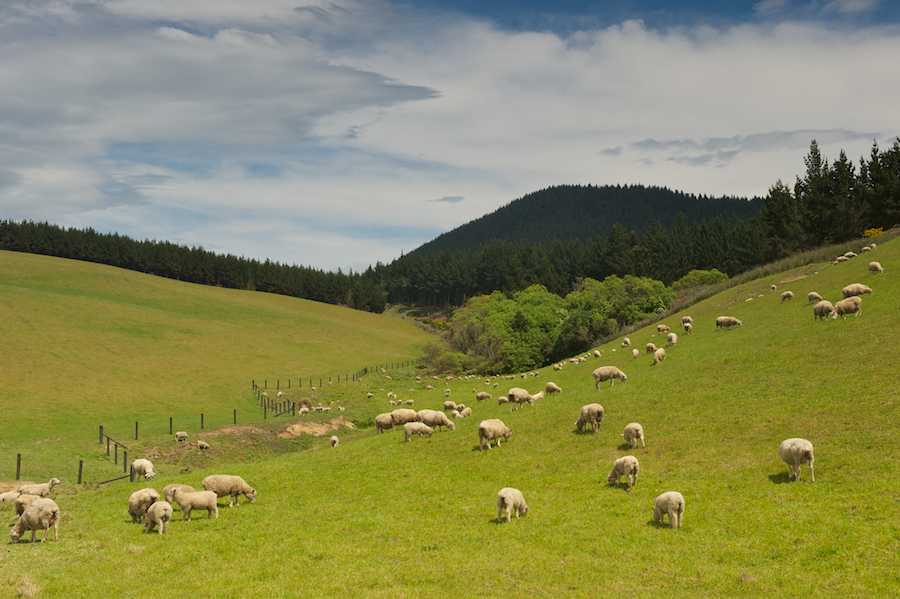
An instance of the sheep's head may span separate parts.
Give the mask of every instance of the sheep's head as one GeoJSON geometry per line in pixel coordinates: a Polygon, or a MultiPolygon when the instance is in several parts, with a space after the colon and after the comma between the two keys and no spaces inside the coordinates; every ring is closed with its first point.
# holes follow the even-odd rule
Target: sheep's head
{"type": "Polygon", "coordinates": [[[14,528],[10,530],[11,543],[17,543],[20,535],[20,532],[14,527],[14,528]]]}
{"type": "Polygon", "coordinates": [[[248,493],[245,493],[245,495],[249,500],[251,504],[254,503],[257,496],[257,492],[255,489],[251,489],[248,493]]]}
{"type": "Polygon", "coordinates": [[[447,428],[450,430],[455,430],[456,428],[455,424],[452,422],[448,422],[447,424],[447,428]]]}

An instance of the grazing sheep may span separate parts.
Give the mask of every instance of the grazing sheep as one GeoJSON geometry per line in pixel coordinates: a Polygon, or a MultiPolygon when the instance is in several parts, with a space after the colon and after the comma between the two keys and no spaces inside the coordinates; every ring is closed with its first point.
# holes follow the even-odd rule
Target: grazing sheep
{"type": "Polygon", "coordinates": [[[11,543],[17,543],[25,531],[32,531],[31,542],[35,542],[36,530],[46,530],[41,542],[46,541],[51,525],[54,529],[54,540],[58,540],[58,530],[60,519],[60,511],[58,505],[52,500],[48,498],[39,498],[30,506],[26,508],[10,531],[11,543]]]}
{"type": "Polygon", "coordinates": [[[335,447],[339,445],[339,439],[338,437],[333,435],[330,439],[330,445],[331,447],[335,447]]]}
{"type": "Polygon", "coordinates": [[[820,300],[814,307],[814,320],[827,320],[829,315],[834,320],[837,316],[834,307],[830,301],[824,300],[820,300]]]}
{"type": "Polygon", "coordinates": [[[14,490],[0,494],[0,503],[15,503],[16,499],[19,497],[20,493],[18,490],[14,490]]]}
{"type": "Polygon", "coordinates": [[[621,345],[622,348],[629,347],[631,344],[631,342],[629,338],[627,337],[625,337],[622,342],[621,345]]]}
{"type": "Polygon", "coordinates": [[[499,448],[501,437],[509,442],[512,432],[500,419],[488,419],[483,421],[479,424],[478,433],[480,450],[483,451],[483,443],[486,439],[490,451],[491,448],[491,440],[497,439],[497,445],[499,448]]]}
{"type": "Polygon", "coordinates": [[[678,338],[676,333],[669,333],[667,336],[667,344],[671,346],[673,346],[677,344],[678,338]]]}
{"type": "Polygon", "coordinates": [[[658,325],[657,326],[657,330],[659,334],[662,334],[667,333],[670,331],[670,327],[664,324],[660,324],[658,325]]]}
{"type": "Polygon", "coordinates": [[[174,493],[175,489],[181,489],[185,492],[195,492],[195,489],[191,486],[183,484],[173,483],[172,484],[166,485],[163,489],[163,497],[165,501],[171,504],[174,500],[174,493]]]}
{"type": "Polygon", "coordinates": [[[868,286],[863,284],[858,283],[854,283],[844,287],[842,290],[843,297],[846,298],[854,296],[860,296],[864,294],[872,294],[873,290],[868,286]]]}
{"type": "Polygon", "coordinates": [[[687,324],[693,324],[693,320],[691,316],[684,316],[681,318],[681,322],[682,326],[683,326],[687,324]]]}
{"type": "Polygon", "coordinates": [[[469,416],[473,413],[470,407],[466,407],[462,409],[463,410],[457,412],[459,418],[464,418],[469,416]]]}
{"type": "Polygon", "coordinates": [[[857,296],[850,296],[836,303],[834,307],[836,315],[844,318],[846,314],[854,313],[858,317],[861,313],[861,298],[857,296]]]}
{"type": "Polygon", "coordinates": [[[801,475],[801,464],[809,463],[811,483],[815,481],[814,476],[814,462],[813,447],[812,443],[805,439],[799,438],[791,438],[782,442],[779,448],[779,454],[782,460],[788,465],[789,471],[789,477],[796,481],[800,481],[801,475]]]}
{"type": "Polygon", "coordinates": [[[60,484],[61,481],[57,478],[53,476],[47,483],[22,485],[15,490],[20,494],[35,495],[35,496],[44,497],[48,495],[52,490],[54,486],[60,484]]]}
{"type": "Polygon", "coordinates": [[[129,498],[127,513],[132,517],[133,522],[139,523],[148,509],[152,504],[160,499],[159,493],[154,488],[146,488],[135,491],[131,494],[129,498]]]}
{"type": "Polygon", "coordinates": [[[369,399],[375,398],[374,397],[374,393],[370,392],[367,392],[366,394],[366,398],[369,399]]]}
{"type": "Polygon", "coordinates": [[[655,344],[651,343],[647,343],[645,347],[646,353],[649,354],[653,354],[656,350],[657,348],[655,344]]]}
{"type": "Polygon", "coordinates": [[[458,410],[453,410],[451,413],[451,418],[456,419],[457,419],[461,418],[460,413],[458,410]]]}
{"type": "Polygon", "coordinates": [[[213,514],[218,518],[217,492],[209,490],[192,492],[186,492],[179,488],[175,490],[173,497],[183,513],[182,521],[186,520],[191,521],[191,510],[207,510],[207,519],[212,518],[213,514]]]}
{"type": "Polygon", "coordinates": [[[423,433],[430,437],[434,432],[433,428],[421,422],[406,422],[403,426],[405,437],[405,442],[409,442],[412,435],[415,435],[420,438],[423,433]]]}
{"type": "Polygon", "coordinates": [[[637,359],[640,355],[640,354],[639,350],[635,348],[636,349],[632,349],[632,357],[633,359],[637,359]]]}
{"type": "Polygon", "coordinates": [[[884,270],[878,261],[873,261],[868,264],[868,268],[870,273],[874,274],[878,273],[879,274],[883,274],[884,270]]]}
{"type": "Polygon", "coordinates": [[[597,350],[595,349],[593,353],[593,354],[595,358],[599,358],[602,357],[602,350],[597,350]]]}
{"type": "Polygon", "coordinates": [[[407,405],[414,405],[415,401],[413,399],[409,399],[405,401],[406,406],[407,405]]]}
{"type": "Polygon", "coordinates": [[[443,405],[443,409],[446,411],[450,411],[455,410],[457,406],[455,402],[451,400],[446,400],[443,405]]]}
{"type": "Polygon", "coordinates": [[[823,300],[822,296],[816,292],[811,292],[807,294],[808,304],[809,305],[813,304],[813,302],[818,302],[823,300]]]}
{"type": "Polygon", "coordinates": [[[489,399],[492,399],[492,394],[485,392],[481,391],[483,392],[478,392],[476,395],[476,400],[479,401],[485,401],[489,399]]]}
{"type": "Polygon", "coordinates": [[[376,416],[375,420],[376,426],[376,434],[381,434],[385,430],[393,429],[394,425],[394,422],[392,417],[392,413],[383,413],[376,416]]]}
{"type": "Polygon", "coordinates": [[[391,414],[394,426],[401,426],[407,422],[417,421],[417,413],[415,410],[407,408],[399,408],[389,413],[391,414]]]}
{"type": "Polygon", "coordinates": [[[514,387],[509,390],[507,395],[510,406],[510,411],[512,411],[514,404],[517,411],[520,404],[528,403],[530,405],[534,406],[534,400],[530,393],[526,390],[518,387],[514,387]]]}
{"type": "Polygon", "coordinates": [[[625,475],[628,488],[636,484],[639,471],[639,462],[637,458],[633,456],[625,456],[615,460],[613,467],[607,478],[608,484],[618,484],[620,480],[621,476],[625,475]]]}
{"type": "Polygon", "coordinates": [[[455,425],[447,416],[444,412],[435,410],[423,409],[418,412],[416,420],[433,428],[437,428],[446,427],[450,430],[455,430],[455,425]]]}
{"type": "Polygon", "coordinates": [[[579,416],[575,423],[576,428],[579,432],[582,431],[585,424],[590,424],[595,433],[599,430],[599,426],[602,422],[604,414],[604,410],[602,405],[598,403],[593,403],[582,406],[579,416]]]}
{"type": "Polygon", "coordinates": [[[144,516],[143,520],[146,533],[150,533],[154,527],[158,527],[158,532],[160,535],[166,532],[168,525],[172,518],[173,510],[172,506],[166,501],[157,501],[150,506],[144,516]]]}
{"type": "Polygon", "coordinates": [[[857,257],[857,254],[851,251],[849,251],[845,253],[844,256],[845,257],[849,259],[856,257],[857,257]]]}
{"type": "Polygon", "coordinates": [[[175,439],[173,439],[177,442],[182,442],[187,440],[188,438],[188,433],[184,431],[179,431],[175,433],[175,439]]]}
{"type": "Polygon", "coordinates": [[[873,242],[868,246],[872,249],[870,250],[874,250],[877,248],[877,244],[873,242]]]}
{"type": "Polygon", "coordinates": [[[528,515],[529,507],[525,502],[522,492],[517,489],[509,487],[505,487],[499,491],[497,498],[497,519],[498,523],[502,523],[502,513],[505,508],[507,522],[511,522],[511,515],[513,511],[518,519],[522,515],[528,515]]]}
{"type": "Polygon", "coordinates": [[[872,250],[872,248],[868,246],[864,246],[861,250],[860,253],[863,253],[868,252],[872,250]]]}
{"type": "Polygon", "coordinates": [[[600,383],[609,380],[612,386],[617,378],[623,382],[627,381],[627,375],[618,368],[614,366],[603,366],[594,370],[592,374],[595,380],[595,389],[599,390],[600,383]]]}
{"type": "Polygon", "coordinates": [[[636,448],[637,442],[639,439],[643,449],[645,447],[643,426],[636,422],[627,424],[622,435],[624,439],[632,448],[636,448]]]}
{"type": "Polygon", "coordinates": [[[218,497],[230,496],[229,508],[237,503],[238,495],[242,494],[248,499],[251,504],[254,503],[257,496],[257,491],[248,485],[240,476],[234,475],[211,475],[203,478],[202,485],[205,490],[215,492],[218,497]]]}
{"type": "Polygon", "coordinates": [[[503,396],[498,397],[498,405],[503,405],[501,404],[509,403],[509,398],[505,395],[501,395],[503,396]]]}
{"type": "Polygon", "coordinates": [[[794,295],[792,291],[784,291],[781,295],[781,302],[788,301],[794,299],[794,295]]]}
{"type": "Polygon", "coordinates": [[[770,292],[774,293],[777,290],[777,286],[775,284],[771,284],[770,287],[770,292]]]}
{"type": "Polygon", "coordinates": [[[301,416],[309,414],[310,410],[311,409],[307,406],[301,406],[298,411],[298,414],[301,416]]]}
{"type": "Polygon", "coordinates": [[[662,360],[666,359],[666,352],[665,348],[660,347],[654,352],[653,361],[653,365],[659,364],[662,360]]]}
{"type": "Polygon", "coordinates": [[[716,318],[716,329],[723,328],[730,329],[734,326],[742,326],[742,322],[736,318],[729,316],[720,316],[716,318]]]}
{"type": "Polygon", "coordinates": [[[842,256],[838,256],[832,264],[837,264],[839,263],[848,261],[849,259],[848,257],[841,255],[842,256]]]}
{"type": "Polygon", "coordinates": [[[457,403],[456,409],[460,411],[464,410],[466,406],[462,403],[458,404],[457,403]]]}
{"type": "Polygon", "coordinates": [[[15,511],[17,516],[21,516],[27,508],[32,505],[34,501],[42,498],[38,495],[22,494],[16,498],[15,503],[15,511]]]}
{"type": "Polygon", "coordinates": [[[671,491],[659,495],[656,499],[652,514],[655,521],[662,523],[664,515],[668,514],[669,523],[672,528],[682,527],[685,508],[685,500],[681,493],[675,491],[671,491]]]}
{"type": "Polygon", "coordinates": [[[143,476],[147,481],[157,475],[153,470],[153,465],[149,460],[143,459],[135,459],[131,466],[132,468],[133,480],[137,481],[139,476],[143,476]]]}

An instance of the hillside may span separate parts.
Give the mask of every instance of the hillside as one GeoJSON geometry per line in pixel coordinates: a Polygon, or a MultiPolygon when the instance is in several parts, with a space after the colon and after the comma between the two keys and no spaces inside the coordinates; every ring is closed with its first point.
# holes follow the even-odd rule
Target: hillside
{"type": "Polygon", "coordinates": [[[473,250],[492,240],[515,242],[526,240],[537,243],[552,239],[563,241],[577,240],[586,242],[599,235],[608,235],[613,224],[619,224],[627,231],[635,231],[639,234],[655,220],[667,228],[672,227],[680,213],[684,214],[688,223],[712,220],[717,217],[747,220],[756,216],[762,207],[763,199],[721,198],[698,197],[658,187],[630,186],[582,186],[564,185],[552,187],[526,195],[486,215],[441,235],[413,251],[414,254],[426,254],[450,249],[473,250]]]}
{"type": "MultiPolygon", "coordinates": [[[[895,319],[900,241],[882,243],[873,255],[885,268],[884,275],[869,275],[864,257],[837,265],[814,263],[735,287],[689,308],[695,325],[656,367],[644,352],[635,360],[614,341],[600,348],[606,357],[516,380],[415,380],[416,371],[401,369],[322,391],[317,400],[346,407],[345,417],[361,423],[388,409],[387,391],[415,400],[415,408],[440,408],[447,387],[453,400],[473,405],[474,414],[450,430],[404,444],[401,431],[376,435],[371,428],[340,431],[341,445],[330,449],[327,436],[309,440],[309,450],[230,463],[214,453],[229,432],[188,429],[193,438],[208,438],[213,446],[202,467],[174,461],[168,434],[147,434],[134,450],[159,457],[153,482],[76,487],[68,473],[54,495],[64,514],[58,542],[9,546],[2,559],[1,596],[28,591],[35,597],[145,596],[173,586],[186,595],[365,597],[592,597],[599,594],[650,597],[777,597],[890,596],[895,592],[900,532],[896,519],[900,405],[894,374],[900,348],[884,338],[895,319]],[[145,534],[122,513],[132,490],[178,482],[198,485],[205,475],[224,471],[242,476],[260,492],[255,504],[221,509],[218,520],[174,521],[166,535],[145,534]],[[847,282],[866,282],[876,293],[864,296],[861,316],[816,323],[803,297],[813,289],[834,302],[847,282]],[[790,482],[777,452],[780,441],[803,436],[816,445],[815,481],[790,482]],[[655,496],[670,489],[682,492],[687,500],[684,528],[671,531],[649,517],[655,496]],[[520,488],[532,510],[509,524],[496,524],[496,492],[505,485],[520,488]],[[513,385],[535,392],[550,379],[564,391],[515,412],[495,400],[513,385]],[[613,460],[630,453],[642,463],[638,483],[631,491],[605,483],[613,460]],[[479,451],[476,428],[484,418],[502,418],[514,432],[510,440],[491,450],[479,451]],[[602,403],[606,414],[599,433],[575,433],[573,423],[582,404],[602,403]],[[601,364],[619,365],[628,381],[596,390],[590,372],[601,364]],[[644,424],[647,447],[631,450],[622,443],[621,430],[632,420],[644,424]],[[716,332],[714,320],[725,313],[743,320],[743,327],[716,332]],[[782,304],[770,284],[795,292],[797,299],[782,304]],[[474,403],[473,389],[493,392],[494,401],[474,403]]],[[[224,352],[208,353],[194,368],[220,374],[225,384],[243,388],[249,368],[240,362],[257,360],[264,344],[230,344],[237,355],[223,366],[224,352]]],[[[61,362],[52,343],[33,343],[30,363],[61,362]]],[[[653,326],[629,334],[634,348],[661,341],[653,326]]],[[[162,302],[134,312],[133,329],[141,329],[141,320],[171,309],[162,302]]],[[[140,361],[140,342],[119,342],[118,360],[140,361]]],[[[107,369],[106,363],[83,361],[64,380],[107,369]]],[[[59,310],[83,300],[57,293],[47,307],[59,310]]],[[[28,286],[7,277],[3,282],[4,311],[17,287],[28,286]]],[[[388,334],[378,340],[384,352],[396,350],[398,342],[388,334]]],[[[157,393],[182,394],[179,386],[158,385],[157,393]]],[[[330,422],[331,415],[311,414],[302,422],[330,422]]],[[[22,396],[5,390],[4,411],[22,396]]],[[[196,298],[194,312],[207,315],[206,299],[196,298]]],[[[367,338],[369,322],[349,325],[367,338]]],[[[122,403],[123,413],[136,413],[139,403],[122,403]]],[[[676,331],[682,313],[664,319],[676,331]]],[[[1,460],[9,465],[12,448],[5,446],[1,460]]],[[[50,318],[36,308],[31,318],[50,318]]],[[[180,345],[177,334],[163,344],[180,345]]]]}

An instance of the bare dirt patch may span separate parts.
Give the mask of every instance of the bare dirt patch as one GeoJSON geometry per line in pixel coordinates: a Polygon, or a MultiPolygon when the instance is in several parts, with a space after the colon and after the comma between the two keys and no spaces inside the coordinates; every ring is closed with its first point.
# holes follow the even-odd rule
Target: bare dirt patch
{"type": "Polygon", "coordinates": [[[302,421],[288,425],[284,430],[278,433],[278,436],[285,439],[297,437],[306,434],[314,436],[323,436],[342,428],[357,428],[350,422],[346,422],[341,416],[333,419],[328,423],[320,423],[309,421],[302,421]]]}

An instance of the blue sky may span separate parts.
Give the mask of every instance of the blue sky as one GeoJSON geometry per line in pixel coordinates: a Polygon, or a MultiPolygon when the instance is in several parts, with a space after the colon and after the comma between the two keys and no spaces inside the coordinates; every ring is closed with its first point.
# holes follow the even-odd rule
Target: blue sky
{"type": "Polygon", "coordinates": [[[852,160],[868,154],[875,140],[884,148],[900,136],[900,79],[893,74],[900,51],[900,3],[883,0],[762,0],[758,2],[554,1],[322,0],[4,0],[0,12],[0,218],[36,220],[204,247],[217,252],[344,271],[389,261],[439,235],[535,190],[558,184],[645,184],[710,195],[764,195],[777,180],[793,183],[813,138],[830,160],[843,148],[852,160]]]}

